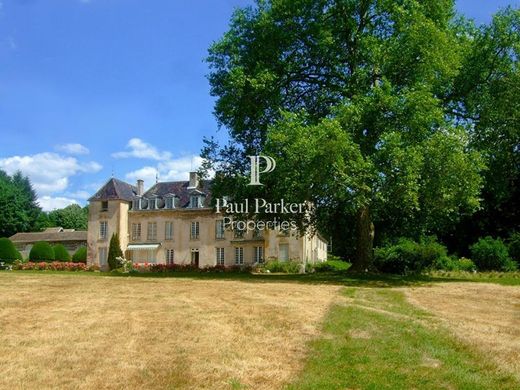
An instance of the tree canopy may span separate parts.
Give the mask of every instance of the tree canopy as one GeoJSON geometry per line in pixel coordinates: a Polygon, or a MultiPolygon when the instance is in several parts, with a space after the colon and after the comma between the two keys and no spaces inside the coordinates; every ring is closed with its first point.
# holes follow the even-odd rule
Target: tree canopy
{"type": "MultiPolygon", "coordinates": [[[[318,228],[340,243],[340,254],[347,254],[352,242],[356,248],[355,267],[362,269],[370,265],[372,239],[381,240],[399,236],[417,236],[434,233],[441,234],[478,210],[486,162],[491,176],[494,162],[508,165],[513,176],[518,174],[518,166],[510,166],[518,157],[518,130],[509,101],[518,90],[516,63],[518,56],[518,10],[508,9],[496,16],[491,26],[478,27],[456,14],[453,0],[274,0],[257,2],[256,6],[236,10],[228,30],[209,50],[211,92],[216,97],[215,114],[220,125],[229,129],[231,142],[223,147],[208,139],[201,155],[207,160],[204,167],[216,170],[215,193],[237,197],[253,195],[244,177],[249,167],[247,156],[265,153],[277,158],[276,177],[272,177],[260,191],[263,196],[313,201],[317,214],[302,223],[304,228],[318,228]],[[490,158],[491,144],[503,138],[503,152],[490,158]],[[501,123],[500,131],[511,136],[498,137],[496,124],[501,123]]],[[[511,196],[511,187],[508,183],[506,198],[511,196]]]]}
{"type": "Polygon", "coordinates": [[[12,177],[0,169],[0,236],[5,236],[9,237],[17,232],[24,232],[32,230],[41,211],[37,201],[36,194],[28,178],[19,172],[15,173],[12,177]]]}

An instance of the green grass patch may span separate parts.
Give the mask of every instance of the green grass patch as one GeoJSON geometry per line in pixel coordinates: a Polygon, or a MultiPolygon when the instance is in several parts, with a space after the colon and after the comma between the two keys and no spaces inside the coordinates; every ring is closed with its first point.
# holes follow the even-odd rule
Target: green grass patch
{"type": "Polygon", "coordinates": [[[345,292],[346,303],[334,306],[327,317],[320,338],[310,343],[310,353],[304,369],[297,381],[287,388],[292,389],[473,389],[507,389],[520,388],[520,384],[513,376],[502,372],[479,353],[455,339],[426,312],[419,310],[407,302],[402,292],[391,289],[350,289],[345,292]]]}

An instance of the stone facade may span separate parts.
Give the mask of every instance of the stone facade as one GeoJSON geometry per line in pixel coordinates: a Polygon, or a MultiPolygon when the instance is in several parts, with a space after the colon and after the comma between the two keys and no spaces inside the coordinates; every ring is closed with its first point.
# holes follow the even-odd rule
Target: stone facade
{"type": "Polygon", "coordinates": [[[198,181],[196,175],[192,173],[188,182],[178,182],[158,183],[144,193],[142,180],[135,187],[113,178],[90,199],[88,230],[88,263],[107,267],[106,259],[110,238],[114,232],[119,234],[122,249],[126,257],[135,263],[188,264],[197,264],[201,268],[219,264],[228,266],[237,265],[249,265],[271,259],[294,260],[305,262],[325,261],[327,257],[327,243],[319,235],[298,237],[294,232],[288,233],[272,230],[243,233],[222,229],[223,214],[216,213],[210,205],[211,194],[209,182],[202,186],[198,181]]]}

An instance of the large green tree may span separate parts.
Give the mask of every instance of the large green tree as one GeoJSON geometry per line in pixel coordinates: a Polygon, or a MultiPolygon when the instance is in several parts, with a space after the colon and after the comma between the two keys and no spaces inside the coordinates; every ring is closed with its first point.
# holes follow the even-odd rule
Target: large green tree
{"type": "Polygon", "coordinates": [[[88,206],[82,207],[77,204],[73,204],[61,209],[54,210],[48,213],[48,222],[49,226],[59,226],[68,229],[86,230],[88,222],[88,206]]]}
{"type": "Polygon", "coordinates": [[[451,115],[457,122],[466,126],[470,131],[471,146],[481,151],[488,167],[484,175],[483,208],[472,216],[464,218],[462,222],[454,227],[447,238],[459,252],[464,252],[470,244],[475,242],[476,237],[488,235],[507,237],[514,230],[520,228],[520,72],[518,61],[520,53],[520,10],[509,8],[498,13],[490,24],[469,30],[466,54],[452,91],[447,97],[447,101],[451,108],[451,115]]]}
{"type": "Polygon", "coordinates": [[[34,228],[37,219],[41,211],[40,207],[38,206],[36,194],[28,178],[17,171],[12,177],[0,169],[0,236],[10,236],[18,232],[24,232],[29,231],[34,228]]]}
{"type": "Polygon", "coordinates": [[[229,129],[232,142],[221,148],[212,140],[206,140],[203,156],[208,160],[204,167],[216,169],[215,192],[238,197],[255,193],[243,178],[249,168],[247,156],[265,152],[278,156],[277,178],[269,180],[259,193],[267,197],[283,196],[292,200],[312,200],[316,207],[315,215],[301,222],[303,227],[320,228],[335,237],[335,242],[348,242],[348,237],[355,237],[355,269],[370,267],[373,236],[381,230],[381,237],[394,232],[418,235],[437,231],[476,209],[481,182],[479,172],[483,166],[477,153],[469,153],[468,125],[454,118],[456,81],[469,51],[471,25],[456,18],[453,0],[274,0],[258,2],[256,6],[237,10],[233,16],[229,31],[210,48],[209,62],[211,66],[210,82],[213,95],[217,97],[215,113],[220,125],[229,129]]]}

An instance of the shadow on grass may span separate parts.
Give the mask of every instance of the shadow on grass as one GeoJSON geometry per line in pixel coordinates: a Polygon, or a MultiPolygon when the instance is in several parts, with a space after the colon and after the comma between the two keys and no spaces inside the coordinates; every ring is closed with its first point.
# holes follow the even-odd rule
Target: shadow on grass
{"type": "Polygon", "coordinates": [[[292,283],[343,285],[361,287],[399,287],[424,285],[432,282],[465,281],[464,279],[457,279],[453,278],[447,279],[422,275],[406,276],[374,274],[359,274],[346,271],[347,272],[303,274],[258,274],[227,272],[180,272],[136,273],[128,274],[112,273],[108,272],[99,274],[106,276],[138,278],[185,278],[203,280],[228,280],[263,283],[283,282],[292,283]]]}
{"type": "Polygon", "coordinates": [[[209,280],[228,280],[261,283],[284,283],[327,284],[360,287],[374,287],[383,288],[415,286],[422,286],[434,283],[467,282],[479,282],[496,283],[504,285],[520,285],[520,278],[507,277],[507,273],[497,277],[491,277],[487,275],[412,275],[406,276],[398,275],[378,274],[345,272],[330,272],[307,274],[256,274],[232,272],[157,272],[124,274],[115,272],[76,272],[54,271],[0,271],[0,272],[20,275],[25,274],[71,275],[101,277],[134,278],[159,278],[209,280]]]}

